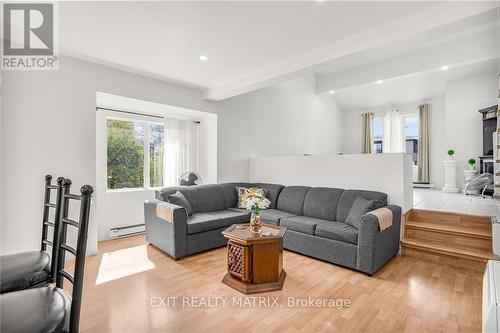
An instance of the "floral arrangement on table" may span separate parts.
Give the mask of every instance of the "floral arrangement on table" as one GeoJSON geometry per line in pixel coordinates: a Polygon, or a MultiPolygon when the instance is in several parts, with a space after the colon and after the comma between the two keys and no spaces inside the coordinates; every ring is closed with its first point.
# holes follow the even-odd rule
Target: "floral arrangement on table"
{"type": "Polygon", "coordinates": [[[250,227],[253,232],[259,232],[262,224],[261,219],[261,212],[269,207],[271,203],[269,199],[266,198],[261,192],[253,191],[248,191],[245,195],[244,199],[246,200],[246,209],[252,212],[250,223],[250,227]]]}

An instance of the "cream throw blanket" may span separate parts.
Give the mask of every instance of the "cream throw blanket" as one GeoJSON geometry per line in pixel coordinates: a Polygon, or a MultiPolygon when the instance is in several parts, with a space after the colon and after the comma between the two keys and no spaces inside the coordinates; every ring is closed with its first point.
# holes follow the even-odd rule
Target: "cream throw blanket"
{"type": "Polygon", "coordinates": [[[382,231],[388,228],[392,225],[393,218],[393,214],[391,210],[387,208],[383,207],[385,208],[379,208],[370,212],[366,214],[371,214],[377,217],[379,224],[380,231],[382,231]]]}

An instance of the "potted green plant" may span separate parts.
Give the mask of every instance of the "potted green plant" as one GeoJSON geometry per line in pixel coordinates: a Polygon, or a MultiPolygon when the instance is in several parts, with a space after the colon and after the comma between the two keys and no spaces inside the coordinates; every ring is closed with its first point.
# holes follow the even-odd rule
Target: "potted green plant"
{"type": "Polygon", "coordinates": [[[454,154],[455,154],[455,151],[453,149],[449,149],[447,153],[449,157],[449,159],[452,159],[454,154]]]}
{"type": "Polygon", "coordinates": [[[470,170],[475,170],[475,168],[476,160],[472,158],[468,160],[468,165],[469,163],[470,170]]]}

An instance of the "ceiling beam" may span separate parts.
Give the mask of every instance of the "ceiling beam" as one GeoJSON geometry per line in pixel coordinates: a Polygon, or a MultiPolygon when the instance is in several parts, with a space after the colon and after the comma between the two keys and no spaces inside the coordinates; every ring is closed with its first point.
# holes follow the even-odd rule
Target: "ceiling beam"
{"type": "Polygon", "coordinates": [[[221,85],[204,90],[204,98],[211,100],[221,100],[271,85],[283,82],[287,80],[307,74],[316,74],[326,69],[331,62],[362,51],[405,40],[409,38],[423,34],[433,29],[437,30],[449,24],[456,24],[471,17],[494,13],[499,6],[497,2],[444,2],[428,10],[416,13],[412,16],[382,25],[378,28],[320,49],[314,50],[305,54],[283,61],[267,68],[241,77],[221,85]]]}
{"type": "Polygon", "coordinates": [[[446,66],[451,69],[452,68],[486,61],[498,58],[500,55],[498,41],[500,37],[497,24],[487,30],[449,42],[436,45],[423,49],[389,58],[350,69],[342,71],[316,76],[316,93],[323,93],[332,90],[337,91],[345,88],[373,83],[379,80],[383,80],[415,74],[440,70],[442,66],[446,66]]]}

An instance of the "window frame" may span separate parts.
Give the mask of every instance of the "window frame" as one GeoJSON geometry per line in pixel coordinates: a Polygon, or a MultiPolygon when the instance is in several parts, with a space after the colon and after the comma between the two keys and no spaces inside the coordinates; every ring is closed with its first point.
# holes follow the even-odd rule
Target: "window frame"
{"type": "Polygon", "coordinates": [[[105,185],[106,192],[112,193],[121,192],[129,192],[153,190],[157,190],[162,188],[162,186],[156,187],[150,187],[150,151],[149,147],[151,135],[151,131],[150,124],[158,124],[163,126],[165,136],[165,128],[163,118],[159,119],[155,117],[150,117],[143,115],[128,115],[126,114],[114,115],[107,113],[104,116],[105,132],[104,139],[105,147],[104,145],[105,159],[105,185]],[[143,156],[144,160],[143,165],[143,187],[126,188],[110,189],[108,186],[108,153],[107,155],[108,147],[108,125],[107,127],[108,120],[126,121],[136,123],[144,123],[143,156]]]}

